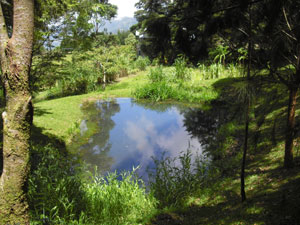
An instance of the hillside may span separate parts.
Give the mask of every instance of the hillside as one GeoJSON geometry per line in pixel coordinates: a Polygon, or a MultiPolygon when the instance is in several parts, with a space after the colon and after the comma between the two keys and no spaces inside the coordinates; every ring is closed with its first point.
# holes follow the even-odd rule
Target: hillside
{"type": "Polygon", "coordinates": [[[117,30],[123,31],[121,30],[126,31],[130,29],[130,27],[137,23],[136,19],[135,18],[127,17],[123,17],[123,18],[115,20],[109,21],[107,21],[103,27],[102,26],[101,30],[105,30],[106,29],[108,33],[112,33],[115,34],[119,31],[117,30]]]}

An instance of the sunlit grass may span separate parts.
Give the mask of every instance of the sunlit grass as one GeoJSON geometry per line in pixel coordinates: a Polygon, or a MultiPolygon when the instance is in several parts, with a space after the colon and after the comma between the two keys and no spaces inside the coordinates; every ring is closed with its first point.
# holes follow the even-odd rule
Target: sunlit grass
{"type": "MultiPolygon", "coordinates": [[[[238,123],[231,121],[221,127],[217,133],[223,137],[216,139],[222,160],[218,163],[229,171],[226,175],[219,175],[197,189],[190,195],[184,195],[180,208],[165,208],[161,213],[169,213],[178,217],[182,224],[275,224],[281,219],[283,224],[290,221],[285,215],[291,215],[297,218],[297,202],[300,198],[298,193],[300,176],[298,165],[294,170],[288,171],[282,169],[284,153],[284,137],[286,118],[286,108],[287,98],[284,94],[285,89],[281,86],[273,86],[262,89],[254,106],[257,115],[252,115],[250,127],[250,147],[246,167],[246,192],[248,200],[241,204],[240,193],[240,163],[243,140],[236,142],[236,136],[243,137],[243,119],[238,123]],[[230,160],[226,152],[234,147],[238,147],[238,153],[230,160]],[[253,141],[255,131],[259,133],[259,140],[255,148],[253,141]],[[282,212],[281,208],[291,210],[282,212]],[[257,125],[261,119],[262,124],[257,125]]],[[[44,129],[43,132],[57,136],[66,141],[71,133],[76,131],[79,122],[82,117],[82,113],[79,106],[85,101],[93,101],[100,98],[119,97],[134,97],[136,89],[143,88],[148,85],[149,89],[153,87],[147,75],[149,70],[136,75],[126,78],[117,83],[108,85],[105,90],[82,95],[37,102],[35,106],[36,112],[34,120],[35,125],[44,129]]],[[[222,79],[222,77],[212,77],[206,74],[207,78],[196,69],[190,69],[190,80],[185,80],[173,83],[171,75],[174,71],[174,66],[162,69],[167,76],[166,85],[175,91],[165,99],[175,99],[186,102],[191,100],[198,103],[218,99],[222,93],[222,100],[230,95],[231,85],[239,77],[235,75],[230,79],[222,79]]],[[[297,145],[294,155],[299,158],[299,146],[297,145]]],[[[162,189],[168,198],[168,191],[162,189]]]]}
{"type": "MultiPolygon", "coordinates": [[[[132,93],[135,88],[145,83],[145,72],[141,72],[139,75],[126,78],[120,82],[114,84],[108,85],[104,91],[94,92],[82,95],[71,96],[67,97],[50,100],[41,101],[34,104],[35,109],[34,122],[35,126],[42,128],[44,133],[47,133],[58,137],[67,142],[72,129],[76,128],[76,124],[78,124],[81,120],[83,115],[80,109],[80,105],[85,101],[93,101],[97,99],[102,99],[116,97],[132,97],[132,93]]],[[[41,95],[45,95],[44,91],[41,95]]]]}

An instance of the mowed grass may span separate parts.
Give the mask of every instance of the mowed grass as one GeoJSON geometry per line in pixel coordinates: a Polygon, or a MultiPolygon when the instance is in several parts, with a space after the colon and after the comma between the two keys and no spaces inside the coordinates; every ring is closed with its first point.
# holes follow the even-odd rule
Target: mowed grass
{"type": "MultiPolygon", "coordinates": [[[[72,133],[72,130],[76,128],[80,122],[83,115],[80,109],[80,105],[85,101],[92,101],[98,99],[102,99],[120,97],[132,97],[132,94],[136,87],[143,85],[146,81],[145,76],[145,72],[142,72],[137,75],[128,77],[123,79],[119,82],[111,84],[106,87],[105,91],[101,91],[80,95],[66,97],[50,100],[46,100],[34,103],[34,107],[35,111],[34,118],[34,125],[42,129],[44,134],[48,134],[53,135],[64,141],[68,141],[68,139],[72,133]]],[[[41,97],[37,96],[37,100],[41,97]]],[[[46,95],[43,92],[42,95],[46,95]]]]}
{"type": "MultiPolygon", "coordinates": [[[[41,128],[44,134],[49,134],[55,136],[63,141],[68,142],[69,138],[79,125],[83,115],[80,109],[80,105],[85,101],[93,101],[98,99],[102,99],[122,97],[134,97],[134,93],[137,89],[142,87],[150,82],[147,76],[149,69],[130,76],[122,78],[117,82],[107,85],[105,89],[99,91],[81,95],[72,96],[49,100],[43,100],[50,90],[39,93],[35,98],[34,110],[35,108],[34,123],[35,126],[41,128]]],[[[189,88],[193,89],[194,88],[198,90],[197,99],[201,99],[201,94],[204,102],[217,96],[213,89],[212,84],[217,80],[201,80],[195,75],[194,75],[189,88]]]]}

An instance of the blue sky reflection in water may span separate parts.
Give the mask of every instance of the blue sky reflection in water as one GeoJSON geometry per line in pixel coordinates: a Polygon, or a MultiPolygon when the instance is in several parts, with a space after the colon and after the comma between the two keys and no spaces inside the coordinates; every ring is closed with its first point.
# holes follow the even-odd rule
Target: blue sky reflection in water
{"type": "Polygon", "coordinates": [[[148,166],[153,167],[153,161],[152,156],[159,158],[164,151],[168,157],[177,157],[182,151],[186,151],[188,148],[195,154],[196,152],[201,153],[201,145],[198,139],[191,136],[186,130],[184,126],[184,115],[180,113],[189,109],[177,105],[145,103],[135,103],[132,99],[121,98],[110,101],[98,101],[88,106],[83,106],[83,111],[87,117],[81,122],[81,133],[76,141],[80,144],[80,154],[86,162],[99,167],[101,172],[110,171],[132,170],[133,166],[136,167],[140,165],[139,175],[145,176],[145,171],[148,166]]]}

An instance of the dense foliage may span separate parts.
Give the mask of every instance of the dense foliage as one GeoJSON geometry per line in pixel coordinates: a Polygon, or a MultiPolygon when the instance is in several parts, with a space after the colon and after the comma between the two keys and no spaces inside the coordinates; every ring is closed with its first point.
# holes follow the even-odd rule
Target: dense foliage
{"type": "Polygon", "coordinates": [[[53,98],[61,96],[66,96],[86,93],[93,91],[100,90],[105,87],[105,84],[116,80],[117,78],[126,76],[130,73],[134,73],[141,70],[145,70],[146,66],[150,64],[149,58],[136,57],[136,39],[134,35],[130,33],[127,33],[128,37],[125,38],[123,46],[121,43],[124,38],[122,31],[117,35],[111,35],[104,33],[98,34],[94,42],[90,43],[94,46],[92,49],[84,51],[80,50],[73,50],[65,55],[59,48],[45,54],[45,58],[40,55],[33,57],[33,63],[32,80],[33,78],[32,86],[33,90],[40,91],[47,90],[50,88],[47,98],[53,98]]]}

